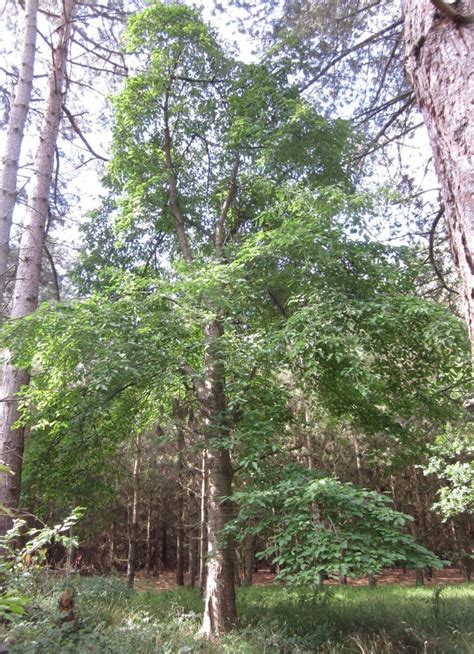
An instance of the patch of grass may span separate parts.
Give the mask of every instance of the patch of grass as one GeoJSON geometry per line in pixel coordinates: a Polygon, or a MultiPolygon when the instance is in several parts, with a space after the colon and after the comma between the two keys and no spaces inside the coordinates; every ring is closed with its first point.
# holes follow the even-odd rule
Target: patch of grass
{"type": "Polygon", "coordinates": [[[474,589],[470,584],[432,588],[381,587],[375,590],[357,587],[329,587],[322,592],[273,586],[238,589],[239,625],[218,643],[203,642],[196,638],[201,622],[202,601],[196,590],[187,589],[129,592],[121,579],[97,577],[84,579],[75,579],[77,620],[73,623],[60,624],[56,603],[64,584],[47,580],[37,585],[37,596],[32,602],[26,617],[17,617],[5,635],[10,654],[84,654],[91,653],[110,654],[306,654],[317,652],[328,654],[351,653],[376,654],[408,652],[428,654],[472,654],[474,637],[474,589]]]}

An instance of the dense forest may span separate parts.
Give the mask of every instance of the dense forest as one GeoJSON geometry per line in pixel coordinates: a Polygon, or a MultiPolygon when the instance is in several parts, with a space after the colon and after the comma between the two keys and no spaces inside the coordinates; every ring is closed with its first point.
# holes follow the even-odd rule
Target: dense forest
{"type": "Polygon", "coordinates": [[[473,19],[472,2],[362,0],[233,0],[196,6],[190,2],[8,0],[3,8],[0,77],[0,121],[3,131],[0,187],[0,320],[3,382],[0,394],[0,628],[6,652],[470,652],[473,638],[471,573],[474,484],[473,448],[474,258],[473,19]]]}

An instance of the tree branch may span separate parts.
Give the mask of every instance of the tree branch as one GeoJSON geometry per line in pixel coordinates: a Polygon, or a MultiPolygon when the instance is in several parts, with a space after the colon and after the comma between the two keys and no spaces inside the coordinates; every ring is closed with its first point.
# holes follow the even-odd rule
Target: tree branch
{"type": "Polygon", "coordinates": [[[79,137],[86,147],[89,152],[96,158],[106,162],[109,160],[102,156],[95,151],[84,136],[77,123],[74,116],[67,108],[63,103],[62,108],[70,123],[73,129],[79,137]]]}
{"type": "Polygon", "coordinates": [[[457,12],[452,6],[448,4],[443,0],[430,0],[433,6],[442,14],[454,22],[458,24],[469,24],[474,22],[474,15],[464,15],[457,12]]]}
{"type": "Polygon", "coordinates": [[[169,123],[169,90],[165,95],[165,100],[163,108],[164,122],[164,151],[166,164],[169,174],[169,186],[168,193],[171,211],[176,221],[176,229],[181,251],[184,259],[187,263],[191,263],[193,259],[191,251],[185,231],[185,220],[180,205],[177,184],[177,176],[172,157],[172,145],[170,128],[169,123]]]}
{"type": "Polygon", "coordinates": [[[361,41],[353,46],[346,49],[341,52],[336,56],[315,76],[300,88],[300,92],[304,92],[311,86],[318,81],[336,64],[350,54],[372,43],[391,30],[395,29],[403,24],[403,20],[399,20],[361,41]]]}
{"type": "Polygon", "coordinates": [[[43,246],[46,256],[50,265],[51,270],[53,277],[53,281],[55,292],[55,298],[58,303],[61,301],[60,292],[59,279],[56,267],[51,253],[45,242],[43,246]]]}
{"type": "Polygon", "coordinates": [[[440,220],[443,216],[445,211],[443,204],[439,210],[434,220],[429,233],[429,260],[434,271],[436,275],[440,281],[444,289],[451,293],[459,294],[456,290],[451,288],[447,285],[441,272],[437,265],[434,254],[434,241],[436,229],[438,224],[440,220]]]}
{"type": "Polygon", "coordinates": [[[216,224],[215,241],[215,246],[217,255],[220,259],[222,255],[223,247],[225,239],[225,223],[228,213],[236,194],[237,188],[237,178],[240,161],[240,156],[238,152],[236,155],[229,182],[228,191],[225,199],[222,205],[220,213],[216,224]]]}

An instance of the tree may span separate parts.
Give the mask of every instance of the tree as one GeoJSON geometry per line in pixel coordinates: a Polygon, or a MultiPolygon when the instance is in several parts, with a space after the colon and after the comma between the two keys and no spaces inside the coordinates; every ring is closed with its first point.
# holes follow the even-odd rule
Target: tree
{"type": "MultiPolygon", "coordinates": [[[[56,36],[48,79],[48,92],[45,104],[43,121],[34,163],[34,179],[29,201],[29,208],[20,245],[20,251],[15,280],[11,313],[11,318],[15,320],[33,312],[38,307],[40,270],[45,238],[45,227],[47,219],[55,150],[61,116],[68,46],[72,28],[72,20],[76,4],[75,0],[66,0],[56,36]]],[[[19,417],[18,403],[19,399],[18,394],[21,388],[28,383],[29,377],[28,373],[7,362],[3,371],[0,410],[0,449],[2,458],[15,475],[2,475],[0,479],[0,500],[8,507],[17,507],[20,495],[21,475],[24,440],[23,429],[14,427],[19,417]]],[[[0,533],[4,533],[8,526],[10,519],[3,515],[0,521],[0,533]]]]}
{"type": "Polygon", "coordinates": [[[0,324],[3,319],[4,313],[4,293],[7,280],[8,258],[10,249],[9,244],[13,213],[17,195],[17,175],[25,125],[28,113],[33,83],[33,74],[36,50],[37,24],[38,0],[27,0],[25,4],[25,25],[19,77],[17,84],[14,102],[10,113],[4,153],[2,159],[2,175],[0,183],[0,324]]]}
{"type": "MultiPolygon", "coordinates": [[[[407,72],[416,94],[418,105],[428,129],[437,173],[442,189],[443,200],[447,218],[453,255],[461,277],[464,303],[474,362],[474,135],[471,127],[474,90],[472,85],[474,20],[465,16],[472,7],[472,2],[463,3],[454,10],[443,2],[431,2],[427,0],[404,0],[405,44],[407,72]]],[[[474,400],[466,404],[474,411],[474,400]]]]}
{"type": "Polygon", "coordinates": [[[222,282],[217,278],[194,299],[203,316],[204,357],[203,376],[186,364],[182,369],[193,381],[205,430],[208,467],[208,534],[209,556],[203,632],[207,635],[222,633],[231,627],[236,618],[234,588],[233,553],[230,541],[220,536],[235,511],[231,503],[232,469],[228,444],[233,422],[227,407],[226,360],[222,353],[227,319],[225,272],[233,241],[237,244],[252,227],[252,217],[238,211],[238,200],[252,184],[251,175],[272,170],[276,178],[320,178],[331,174],[329,164],[333,165],[333,177],[343,178],[337,155],[345,146],[347,135],[342,126],[339,134],[317,115],[314,109],[301,100],[294,86],[287,82],[288,70],[278,63],[274,73],[271,63],[244,67],[228,58],[216,41],[214,35],[193,11],[178,5],[165,6],[157,5],[132,18],[128,30],[128,47],[144,62],[139,72],[127,81],[124,90],[115,100],[116,122],[113,159],[110,170],[110,181],[121,195],[121,222],[124,228],[141,220],[154,221],[170,236],[173,256],[178,250],[187,269],[208,271],[212,267],[224,275],[222,282]],[[308,152],[305,164],[296,145],[303,129],[330,139],[334,131],[333,150],[325,158],[316,147],[308,152]]]}

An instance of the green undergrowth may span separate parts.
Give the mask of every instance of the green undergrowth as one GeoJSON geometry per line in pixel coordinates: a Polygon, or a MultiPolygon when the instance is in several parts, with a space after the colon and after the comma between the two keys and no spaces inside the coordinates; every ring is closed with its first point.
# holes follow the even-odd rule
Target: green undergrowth
{"type": "Polygon", "coordinates": [[[406,652],[435,653],[472,653],[474,640],[474,586],[458,585],[429,588],[412,588],[393,586],[374,589],[355,587],[329,587],[322,592],[314,593],[306,589],[295,590],[276,586],[238,589],[239,624],[234,632],[217,643],[203,642],[197,638],[201,618],[202,602],[196,590],[186,589],[163,591],[129,592],[121,580],[114,578],[74,578],[71,582],[75,589],[75,621],[61,623],[57,608],[58,599],[65,585],[64,581],[37,579],[30,582],[29,592],[35,594],[25,616],[16,616],[3,633],[6,648],[9,653],[80,654],[94,653],[129,654],[263,654],[267,653],[292,654],[316,652],[376,654],[406,652]]]}

